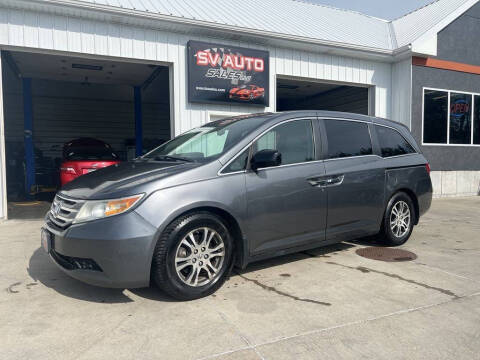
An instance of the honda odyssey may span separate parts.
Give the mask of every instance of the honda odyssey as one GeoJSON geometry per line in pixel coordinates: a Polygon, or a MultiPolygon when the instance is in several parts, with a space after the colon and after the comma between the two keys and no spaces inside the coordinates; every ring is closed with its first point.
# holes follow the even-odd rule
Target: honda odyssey
{"type": "Polygon", "coordinates": [[[397,246],[406,242],[420,218],[430,207],[432,194],[429,166],[406,126],[395,122],[361,115],[319,111],[302,111],[281,113],[266,113],[222,119],[184,133],[131,162],[120,163],[82,176],[70,182],[57,193],[42,230],[42,245],[56,264],[70,276],[93,285],[126,288],[144,287],[153,282],[173,297],[185,300],[199,298],[214,292],[224,283],[234,265],[242,269],[250,263],[258,260],[376,234],[388,245],[397,246]]]}

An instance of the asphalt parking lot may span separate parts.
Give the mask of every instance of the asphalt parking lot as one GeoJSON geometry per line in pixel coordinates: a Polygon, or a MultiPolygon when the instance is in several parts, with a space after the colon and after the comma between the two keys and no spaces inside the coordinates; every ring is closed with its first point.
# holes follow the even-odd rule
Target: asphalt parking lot
{"type": "Polygon", "coordinates": [[[190,302],[173,302],[156,289],[118,290],[94,288],[67,277],[53,265],[39,246],[40,220],[12,220],[0,224],[0,358],[5,359],[336,359],[366,359],[377,358],[400,359],[480,359],[480,197],[434,200],[432,208],[415,229],[412,238],[403,248],[417,254],[417,259],[410,261],[386,262],[359,257],[355,251],[373,245],[367,242],[344,243],[251,265],[241,273],[235,273],[220,291],[210,297],[190,302]]]}

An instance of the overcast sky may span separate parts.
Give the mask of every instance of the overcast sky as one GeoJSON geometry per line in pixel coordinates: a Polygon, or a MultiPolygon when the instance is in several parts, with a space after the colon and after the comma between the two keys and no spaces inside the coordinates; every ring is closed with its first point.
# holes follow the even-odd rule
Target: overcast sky
{"type": "Polygon", "coordinates": [[[329,5],[340,8],[353,10],[384,19],[391,20],[399,17],[418,8],[430,3],[434,0],[305,0],[309,2],[329,5]]]}

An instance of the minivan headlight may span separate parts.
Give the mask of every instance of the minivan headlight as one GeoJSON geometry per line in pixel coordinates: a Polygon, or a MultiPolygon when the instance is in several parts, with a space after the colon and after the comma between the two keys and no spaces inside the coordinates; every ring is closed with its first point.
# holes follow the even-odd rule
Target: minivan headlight
{"type": "Polygon", "coordinates": [[[80,209],[73,222],[76,223],[94,220],[120,214],[132,208],[136,204],[138,203],[143,196],[143,194],[133,196],[124,198],[117,199],[101,200],[96,200],[86,201],[80,209]]]}

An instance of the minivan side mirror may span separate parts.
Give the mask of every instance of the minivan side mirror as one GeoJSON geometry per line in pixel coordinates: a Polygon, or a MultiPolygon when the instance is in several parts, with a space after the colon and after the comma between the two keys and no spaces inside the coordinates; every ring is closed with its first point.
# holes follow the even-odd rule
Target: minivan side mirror
{"type": "Polygon", "coordinates": [[[280,165],[282,161],[281,153],[276,150],[269,149],[265,149],[259,151],[252,156],[250,164],[251,164],[251,169],[256,172],[260,168],[271,167],[280,165]]]}

